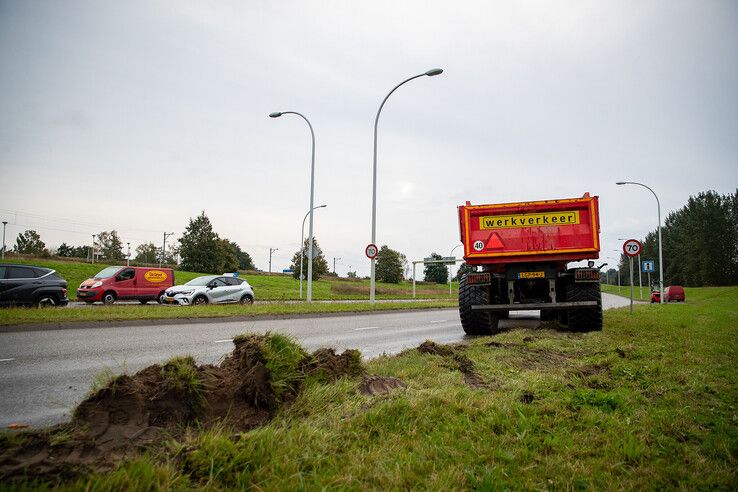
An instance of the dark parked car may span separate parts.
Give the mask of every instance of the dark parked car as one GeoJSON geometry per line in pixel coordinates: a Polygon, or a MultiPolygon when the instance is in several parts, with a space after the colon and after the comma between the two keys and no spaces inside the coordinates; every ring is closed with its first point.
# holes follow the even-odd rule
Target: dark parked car
{"type": "Polygon", "coordinates": [[[55,306],[68,304],[67,291],[67,282],[57,274],[55,270],[36,266],[26,265],[0,264],[0,305],[55,306]]]}

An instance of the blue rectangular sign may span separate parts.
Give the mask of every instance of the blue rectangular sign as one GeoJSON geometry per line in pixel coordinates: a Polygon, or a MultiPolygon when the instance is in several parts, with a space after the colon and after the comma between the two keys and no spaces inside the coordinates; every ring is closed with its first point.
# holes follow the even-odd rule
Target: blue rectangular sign
{"type": "Polygon", "coordinates": [[[642,272],[645,273],[651,273],[655,271],[655,261],[653,260],[643,260],[642,263],[642,272]]]}

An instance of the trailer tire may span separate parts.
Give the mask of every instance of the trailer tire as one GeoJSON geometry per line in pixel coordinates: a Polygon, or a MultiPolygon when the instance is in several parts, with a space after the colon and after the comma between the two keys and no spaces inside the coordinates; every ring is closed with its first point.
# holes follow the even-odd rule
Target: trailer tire
{"type": "Polygon", "coordinates": [[[600,287],[599,283],[571,283],[567,285],[566,294],[567,301],[597,301],[597,305],[595,308],[575,309],[568,310],[568,330],[578,332],[601,331],[603,322],[601,295],[600,287]]]}
{"type": "Polygon", "coordinates": [[[466,275],[463,275],[460,281],[459,288],[459,310],[462,327],[467,335],[492,335],[499,332],[499,314],[483,311],[473,311],[471,306],[476,305],[489,304],[489,293],[487,289],[474,286],[468,286],[466,283],[466,275]]]}

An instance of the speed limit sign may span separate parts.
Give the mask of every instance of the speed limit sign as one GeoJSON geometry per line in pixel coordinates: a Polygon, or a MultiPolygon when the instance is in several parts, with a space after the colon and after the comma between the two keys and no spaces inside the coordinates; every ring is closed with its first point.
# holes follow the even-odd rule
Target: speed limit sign
{"type": "Polygon", "coordinates": [[[366,247],[365,252],[366,256],[370,259],[374,259],[377,255],[378,253],[378,249],[376,245],[374,244],[370,244],[366,247]]]}
{"type": "Polygon", "coordinates": [[[623,251],[625,255],[632,257],[638,256],[642,250],[642,244],[638,240],[634,239],[629,239],[624,243],[623,247],[623,251]]]}

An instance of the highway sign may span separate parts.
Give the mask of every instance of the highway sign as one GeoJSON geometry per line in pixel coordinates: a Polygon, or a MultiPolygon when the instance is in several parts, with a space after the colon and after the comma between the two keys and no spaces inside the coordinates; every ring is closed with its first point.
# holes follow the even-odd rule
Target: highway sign
{"type": "Polygon", "coordinates": [[[642,263],[642,272],[645,273],[651,273],[655,272],[655,261],[653,260],[643,260],[642,263]]]}
{"type": "Polygon", "coordinates": [[[457,262],[455,257],[443,257],[439,258],[427,257],[423,259],[424,264],[425,263],[440,263],[448,265],[453,265],[457,262]]]}
{"type": "Polygon", "coordinates": [[[370,244],[366,247],[365,252],[366,256],[370,259],[375,259],[378,253],[378,249],[376,245],[374,244],[370,244]]]}
{"type": "Polygon", "coordinates": [[[633,257],[637,256],[641,253],[642,249],[642,244],[638,240],[634,239],[628,239],[623,245],[623,252],[628,256],[633,257]]]}

